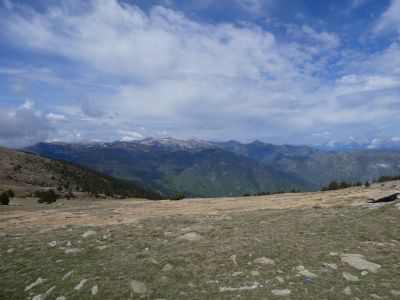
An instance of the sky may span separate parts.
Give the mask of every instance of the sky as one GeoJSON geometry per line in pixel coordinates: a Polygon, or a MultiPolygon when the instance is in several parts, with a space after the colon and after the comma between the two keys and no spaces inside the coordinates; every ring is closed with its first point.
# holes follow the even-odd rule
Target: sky
{"type": "Polygon", "coordinates": [[[77,143],[120,140],[129,141],[145,138],[169,136],[182,139],[203,139],[216,141],[235,140],[246,142],[257,140],[277,144],[302,144],[334,149],[358,144],[368,149],[400,146],[400,0],[213,0],[87,0],[34,0],[18,1],[0,0],[0,144],[11,147],[23,147],[43,141],[63,141],[77,143]]]}

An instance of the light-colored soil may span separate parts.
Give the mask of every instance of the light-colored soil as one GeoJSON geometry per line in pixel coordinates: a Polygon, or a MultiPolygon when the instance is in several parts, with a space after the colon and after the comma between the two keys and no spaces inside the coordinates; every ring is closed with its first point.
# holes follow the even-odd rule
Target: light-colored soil
{"type": "Polygon", "coordinates": [[[282,194],[266,196],[226,198],[186,199],[178,201],[165,200],[161,201],[152,201],[140,199],[112,200],[59,200],[54,204],[50,205],[44,204],[37,204],[35,199],[14,199],[10,208],[0,207],[0,227],[21,227],[39,225],[72,224],[79,225],[94,225],[99,226],[104,225],[127,224],[136,222],[143,219],[157,217],[177,215],[221,215],[233,212],[245,212],[263,210],[273,210],[307,208],[311,207],[322,208],[340,207],[347,205],[360,205],[367,203],[369,199],[387,195],[400,189],[400,182],[391,182],[383,184],[375,184],[367,188],[363,187],[351,188],[325,192],[282,194]]]}

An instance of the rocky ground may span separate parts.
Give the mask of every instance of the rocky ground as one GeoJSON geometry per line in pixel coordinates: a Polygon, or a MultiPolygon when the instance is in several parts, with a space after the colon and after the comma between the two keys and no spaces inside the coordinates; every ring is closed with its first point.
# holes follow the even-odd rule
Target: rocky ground
{"type": "Polygon", "coordinates": [[[140,200],[69,200],[58,201],[53,205],[38,204],[32,199],[14,199],[10,207],[0,207],[0,254],[1,262],[0,299],[168,299],[400,299],[400,201],[375,204],[367,203],[368,199],[396,191],[400,185],[397,181],[367,188],[354,188],[322,193],[289,194],[260,197],[151,202],[140,200]]]}

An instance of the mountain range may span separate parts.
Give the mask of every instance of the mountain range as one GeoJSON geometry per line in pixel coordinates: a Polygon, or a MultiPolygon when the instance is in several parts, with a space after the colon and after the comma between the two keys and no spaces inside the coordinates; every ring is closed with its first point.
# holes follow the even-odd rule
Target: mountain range
{"type": "Polygon", "coordinates": [[[305,146],[274,145],[257,141],[246,144],[235,141],[217,142],[194,140],[181,140],[170,138],[147,138],[139,141],[79,144],[59,143],[40,143],[25,149],[43,156],[72,162],[121,179],[138,181],[163,194],[169,194],[175,191],[179,191],[191,196],[207,197],[222,196],[235,196],[249,193],[289,191],[296,188],[305,191],[317,190],[332,180],[351,182],[373,180],[380,176],[400,174],[400,153],[396,151],[372,151],[344,152],[324,151],[305,146]]]}

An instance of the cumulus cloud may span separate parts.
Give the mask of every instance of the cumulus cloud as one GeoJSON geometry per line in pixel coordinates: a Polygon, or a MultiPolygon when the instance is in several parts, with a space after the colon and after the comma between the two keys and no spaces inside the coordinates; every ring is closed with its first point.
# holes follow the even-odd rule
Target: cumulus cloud
{"type": "Polygon", "coordinates": [[[12,147],[18,147],[27,146],[44,140],[48,138],[53,129],[43,114],[34,108],[34,101],[28,100],[18,107],[13,109],[4,109],[0,110],[0,144],[12,147]]]}
{"type": "MultiPolygon", "coordinates": [[[[289,34],[300,37],[289,41],[281,40],[265,28],[247,23],[206,23],[192,20],[182,13],[158,5],[145,12],[136,6],[111,0],[85,2],[74,1],[39,12],[25,6],[17,7],[10,5],[2,12],[0,23],[9,41],[32,53],[50,54],[67,62],[68,70],[82,76],[81,85],[87,84],[86,96],[78,99],[79,107],[64,104],[63,115],[95,123],[91,128],[99,130],[101,123],[113,129],[115,138],[132,139],[140,137],[127,125],[132,122],[143,124],[152,132],[168,131],[180,137],[195,136],[201,138],[224,139],[237,138],[258,139],[267,138],[271,141],[298,143],[317,132],[330,132],[333,137],[347,125],[354,125],[357,130],[373,122],[381,126],[399,121],[394,109],[399,94],[400,54],[398,43],[394,42],[386,49],[371,54],[358,51],[346,52],[338,34],[308,25],[292,26],[289,34]],[[108,112],[113,112],[114,117],[109,117],[108,112]]],[[[28,76],[30,70],[2,68],[0,73],[10,76],[28,76]]],[[[44,67],[41,73],[46,84],[55,85],[60,81],[50,81],[55,71],[44,67]]],[[[250,8],[257,8],[263,1],[237,1],[250,8]]],[[[47,115],[54,122],[57,117],[47,115]]],[[[391,6],[397,5],[394,0],[391,6]]]]}

